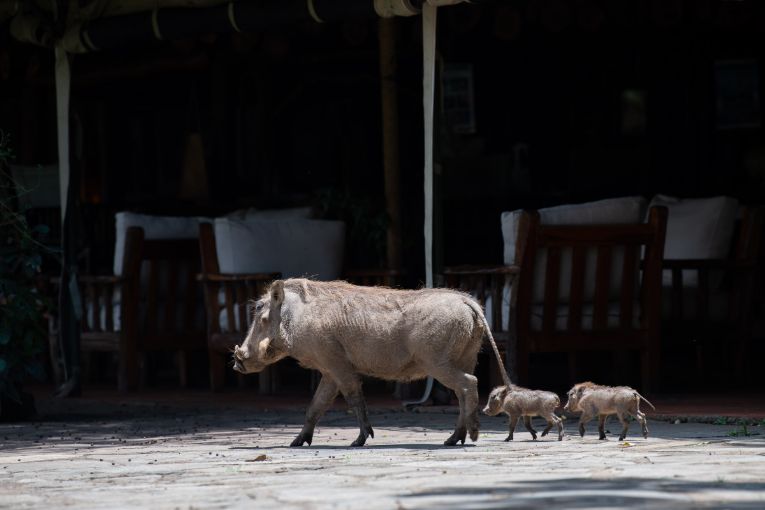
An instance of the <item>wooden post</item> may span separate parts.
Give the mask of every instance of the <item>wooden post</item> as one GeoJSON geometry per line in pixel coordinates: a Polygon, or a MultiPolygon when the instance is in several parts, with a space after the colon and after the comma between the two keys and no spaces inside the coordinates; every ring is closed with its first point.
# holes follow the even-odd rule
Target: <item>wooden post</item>
{"type": "Polygon", "coordinates": [[[399,178],[398,109],[396,74],[397,61],[396,56],[396,31],[395,18],[380,18],[378,25],[380,75],[381,85],[381,98],[383,162],[386,203],[386,209],[389,219],[389,224],[387,230],[387,268],[392,269],[400,269],[401,263],[401,224],[399,178]]]}

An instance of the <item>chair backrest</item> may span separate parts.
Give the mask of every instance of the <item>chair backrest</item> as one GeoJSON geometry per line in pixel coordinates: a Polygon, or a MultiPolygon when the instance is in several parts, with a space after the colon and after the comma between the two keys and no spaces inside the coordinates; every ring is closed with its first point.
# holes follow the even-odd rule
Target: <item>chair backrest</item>
{"type": "Polygon", "coordinates": [[[537,333],[548,335],[580,334],[587,331],[632,331],[658,328],[661,285],[661,266],[666,228],[667,210],[663,207],[651,208],[647,223],[574,226],[542,225],[536,211],[524,213],[519,225],[521,268],[518,284],[518,330],[520,334],[537,333]],[[594,288],[591,296],[587,295],[587,279],[594,279],[594,288]],[[541,315],[541,324],[534,325],[532,319],[533,314],[541,315]],[[588,258],[594,257],[594,266],[588,271],[588,258]],[[583,315],[589,315],[591,320],[583,321],[583,315]],[[619,293],[614,295],[614,283],[619,293]],[[643,257],[642,272],[640,262],[643,257]]]}
{"type": "MultiPolygon", "coordinates": [[[[250,322],[247,305],[252,300],[259,298],[266,290],[270,282],[281,277],[280,273],[264,273],[240,275],[221,275],[219,266],[214,229],[212,224],[202,223],[199,226],[199,250],[201,257],[208,330],[208,334],[226,333],[230,336],[238,338],[247,332],[250,322]]],[[[220,349],[226,349],[224,344],[220,349]]]]}
{"type": "Polygon", "coordinates": [[[146,348],[157,348],[187,342],[204,342],[204,318],[201,312],[202,294],[195,277],[201,270],[197,239],[144,239],[143,229],[139,227],[129,227],[126,236],[123,275],[126,279],[124,300],[126,307],[125,316],[138,318],[138,324],[128,324],[127,317],[122,318],[123,327],[136,327],[141,345],[146,348]]]}

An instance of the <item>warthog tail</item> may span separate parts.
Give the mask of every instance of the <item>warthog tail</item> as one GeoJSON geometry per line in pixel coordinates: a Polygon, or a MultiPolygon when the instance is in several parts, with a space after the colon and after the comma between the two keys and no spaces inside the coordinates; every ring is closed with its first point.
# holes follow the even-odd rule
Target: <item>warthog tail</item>
{"type": "Polygon", "coordinates": [[[646,403],[654,410],[656,410],[655,406],[638,392],[635,392],[636,396],[638,397],[646,403]]]}
{"type": "Polygon", "coordinates": [[[502,359],[485,316],[479,305],[471,299],[465,299],[465,302],[472,310],[477,319],[481,321],[486,335],[489,340],[497,360],[500,370],[501,375],[505,385],[509,388],[513,386],[507,373],[502,359]]]}

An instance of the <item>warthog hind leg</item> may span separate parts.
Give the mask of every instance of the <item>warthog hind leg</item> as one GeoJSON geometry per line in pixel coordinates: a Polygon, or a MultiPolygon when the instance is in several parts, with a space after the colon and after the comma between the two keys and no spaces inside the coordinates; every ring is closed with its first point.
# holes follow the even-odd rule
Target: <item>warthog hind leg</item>
{"type": "Polygon", "coordinates": [[[548,415],[542,417],[547,421],[547,425],[541,434],[543,437],[547,435],[553,426],[557,426],[559,435],[558,440],[562,442],[563,436],[563,430],[562,419],[558,417],[553,413],[551,413],[548,415]]]}
{"type": "Polygon", "coordinates": [[[529,416],[525,416],[524,415],[523,420],[524,425],[528,432],[532,435],[532,439],[535,440],[537,439],[537,432],[533,427],[531,421],[531,417],[529,416]]]}
{"type": "Polygon", "coordinates": [[[306,419],[303,427],[301,431],[291,444],[290,447],[298,447],[306,444],[311,445],[315,426],[321,417],[331,405],[336,397],[338,392],[337,386],[333,380],[326,376],[322,376],[315,393],[306,413],[306,419]]]}
{"type": "Polygon", "coordinates": [[[364,445],[368,437],[374,437],[374,433],[368,419],[367,409],[359,377],[355,375],[346,379],[340,386],[340,391],[344,396],[349,406],[354,412],[357,418],[360,432],[356,440],[351,443],[351,447],[360,447],[364,445]]]}
{"type": "Polygon", "coordinates": [[[445,442],[445,446],[454,446],[460,441],[463,445],[467,435],[474,441],[478,440],[479,430],[478,409],[479,403],[477,387],[477,378],[473,375],[464,372],[455,367],[436,367],[429,372],[445,386],[453,390],[458,397],[460,408],[460,412],[454,432],[445,442]]]}
{"type": "Polygon", "coordinates": [[[635,415],[637,420],[641,425],[641,426],[643,437],[647,439],[648,435],[647,421],[646,418],[645,414],[638,410],[635,415]]]}
{"type": "Polygon", "coordinates": [[[579,432],[581,437],[584,437],[585,433],[585,424],[589,422],[594,416],[586,412],[583,412],[580,418],[579,425],[579,432]]]}

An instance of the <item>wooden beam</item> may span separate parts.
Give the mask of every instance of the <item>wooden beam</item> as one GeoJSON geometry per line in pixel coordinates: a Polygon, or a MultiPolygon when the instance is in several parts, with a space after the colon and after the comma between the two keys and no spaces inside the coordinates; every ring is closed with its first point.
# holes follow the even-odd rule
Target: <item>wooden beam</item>
{"type": "Polygon", "coordinates": [[[392,269],[400,269],[401,263],[401,234],[399,144],[398,121],[398,105],[396,75],[397,60],[396,55],[396,23],[395,18],[381,18],[378,23],[380,76],[381,84],[381,97],[383,160],[386,206],[389,222],[387,229],[387,268],[392,269]]]}

